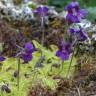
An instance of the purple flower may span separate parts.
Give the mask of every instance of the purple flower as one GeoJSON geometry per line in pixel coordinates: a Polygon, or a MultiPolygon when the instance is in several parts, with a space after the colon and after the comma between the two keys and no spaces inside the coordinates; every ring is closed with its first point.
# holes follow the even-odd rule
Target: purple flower
{"type": "Polygon", "coordinates": [[[89,38],[88,37],[88,36],[86,32],[85,32],[81,29],[76,29],[70,28],[69,33],[70,31],[70,33],[74,38],[76,40],[80,41],[84,41],[89,38]]]}
{"type": "Polygon", "coordinates": [[[32,43],[28,42],[26,44],[25,42],[24,50],[21,54],[21,59],[23,59],[25,63],[27,63],[32,60],[32,54],[35,50],[33,49],[35,49],[32,43]]]}
{"type": "Polygon", "coordinates": [[[21,48],[20,52],[16,55],[20,57],[20,58],[24,60],[24,63],[27,63],[32,60],[32,54],[35,50],[35,49],[32,43],[29,42],[25,43],[24,48],[18,47],[21,48]]]}
{"type": "Polygon", "coordinates": [[[79,4],[78,2],[71,2],[71,3],[67,5],[65,9],[66,9],[68,13],[66,17],[66,20],[70,23],[79,23],[83,17],[84,18],[87,14],[87,11],[83,9],[80,9],[79,4]]]}
{"type": "Polygon", "coordinates": [[[66,43],[63,41],[62,40],[59,46],[59,49],[56,53],[57,58],[58,57],[63,61],[68,60],[72,51],[72,47],[70,43],[66,43]]]}
{"type": "Polygon", "coordinates": [[[44,17],[48,15],[49,8],[45,6],[42,5],[36,8],[38,9],[35,10],[35,14],[36,12],[39,16],[40,14],[40,17],[44,17]]]}
{"type": "Polygon", "coordinates": [[[6,58],[4,56],[0,55],[0,62],[4,61],[6,58]]]}
{"type": "Polygon", "coordinates": [[[68,12],[69,13],[73,13],[73,9],[75,9],[76,13],[79,9],[80,11],[79,4],[78,2],[72,2],[65,7],[65,8],[68,12]]]}

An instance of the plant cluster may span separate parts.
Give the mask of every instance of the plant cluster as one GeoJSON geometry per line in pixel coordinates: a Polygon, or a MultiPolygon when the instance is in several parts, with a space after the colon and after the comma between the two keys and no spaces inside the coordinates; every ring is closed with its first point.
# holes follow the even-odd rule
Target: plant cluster
{"type": "MultiPolygon", "coordinates": [[[[72,1],[74,2],[69,3],[65,8],[66,13],[63,14],[64,25],[64,31],[60,33],[56,32],[58,29],[58,25],[61,29],[62,21],[61,19],[63,17],[53,9],[48,6],[43,5],[39,5],[33,10],[27,6],[28,7],[25,6],[23,11],[17,10],[14,7],[14,10],[10,9],[5,9],[9,7],[4,7],[3,5],[0,11],[3,15],[0,15],[1,16],[0,25],[1,30],[0,31],[1,36],[0,37],[0,41],[2,45],[3,49],[0,53],[0,63],[1,67],[0,71],[5,73],[3,73],[1,73],[9,76],[7,83],[6,82],[5,77],[3,77],[0,81],[2,82],[3,79],[3,84],[1,84],[0,85],[2,94],[6,93],[10,93],[13,94],[15,93],[11,93],[11,87],[9,86],[14,84],[15,88],[12,86],[13,90],[14,90],[18,93],[19,93],[22,88],[22,87],[25,83],[28,89],[30,82],[36,82],[38,85],[38,82],[42,84],[46,85],[52,88],[58,86],[56,81],[54,81],[53,77],[54,75],[58,75],[62,77],[67,79],[71,78],[75,69],[76,63],[77,57],[78,59],[79,53],[78,52],[82,51],[83,46],[87,45],[89,46],[93,46],[93,51],[96,47],[94,41],[96,41],[96,34],[91,33],[87,32],[87,28],[88,28],[92,25],[89,23],[88,27],[85,21],[88,21],[85,19],[88,14],[87,10],[83,9],[81,9],[79,3],[76,1],[72,1]],[[39,35],[35,33],[35,38],[39,38],[39,40],[40,44],[35,40],[32,39],[34,38],[28,38],[23,32],[22,33],[20,28],[14,29],[17,27],[12,28],[10,28],[14,26],[10,25],[4,21],[6,20],[2,20],[2,16],[4,16],[3,11],[5,10],[9,12],[7,13],[13,13],[10,15],[6,14],[5,13],[5,17],[7,16],[9,20],[10,16],[15,20],[11,21],[13,22],[14,21],[18,22],[17,24],[24,19],[24,21],[26,16],[26,21],[27,21],[29,17],[33,20],[33,15],[34,15],[38,18],[36,18],[39,23],[40,35],[40,39],[39,35]],[[50,36],[51,32],[50,33],[46,32],[46,27],[52,27],[56,30],[52,32],[56,34],[57,43],[57,47],[55,44],[50,46],[50,49],[45,47],[46,45],[45,40],[46,42],[46,35],[50,36]],[[56,21],[56,25],[49,26],[49,19],[50,21],[55,18],[60,24],[59,25],[56,21]],[[8,68],[4,68],[4,64],[5,64],[5,66],[8,61],[9,63],[8,68]],[[9,54],[5,54],[11,50],[12,52],[11,57],[9,54]],[[17,67],[17,68],[13,65],[9,64],[10,63],[16,63],[17,67]],[[10,83],[9,85],[10,78],[12,82],[11,84],[10,83]],[[10,75],[5,72],[9,72],[10,70],[10,75]],[[13,72],[14,72],[13,77],[11,77],[13,72]],[[18,90],[19,91],[16,91],[16,86],[18,90]],[[20,81],[24,79],[24,82],[20,81]],[[21,17],[23,16],[23,13],[25,17],[21,17]],[[19,85],[22,83],[22,86],[19,85]],[[17,81],[16,83],[16,79],[17,77],[17,81]],[[25,66],[28,65],[27,67],[25,66]],[[28,69],[28,74],[27,72],[28,69]],[[28,79],[29,81],[26,80],[28,79]]],[[[45,90],[40,86],[42,90],[41,89],[40,91],[45,90]]],[[[39,91],[40,90],[38,88],[35,89],[39,91]]],[[[53,34],[53,39],[55,38],[53,34]]],[[[29,21],[31,21],[30,18],[29,21]]],[[[38,94],[38,93],[39,92],[35,93],[38,94]]]]}

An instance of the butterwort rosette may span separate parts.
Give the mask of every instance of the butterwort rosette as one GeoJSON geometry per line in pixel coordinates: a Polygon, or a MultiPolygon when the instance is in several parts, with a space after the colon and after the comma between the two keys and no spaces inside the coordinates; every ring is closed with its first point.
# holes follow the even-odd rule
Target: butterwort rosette
{"type": "Polygon", "coordinates": [[[70,43],[66,43],[68,42],[61,41],[60,46],[59,44],[59,49],[57,50],[56,55],[58,57],[63,61],[68,60],[72,51],[72,44],[70,43]]]}
{"type": "Polygon", "coordinates": [[[40,17],[44,17],[48,15],[49,8],[45,6],[41,5],[37,7],[35,11],[35,13],[39,15],[40,17]]]}
{"type": "Polygon", "coordinates": [[[88,35],[81,27],[80,29],[70,28],[69,30],[70,34],[75,40],[80,41],[84,41],[88,39],[88,35]]]}
{"type": "Polygon", "coordinates": [[[82,19],[86,16],[88,12],[86,12],[88,11],[84,9],[80,9],[79,3],[75,1],[76,2],[72,2],[65,7],[67,8],[65,8],[67,12],[66,21],[67,19],[68,23],[79,23],[81,20],[82,19]]]}

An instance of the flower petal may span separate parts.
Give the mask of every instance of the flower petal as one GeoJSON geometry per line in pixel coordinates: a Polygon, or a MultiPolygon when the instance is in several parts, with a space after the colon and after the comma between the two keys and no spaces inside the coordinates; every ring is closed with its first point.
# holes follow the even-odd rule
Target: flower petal
{"type": "Polygon", "coordinates": [[[0,62],[4,61],[6,58],[2,56],[0,56],[0,62]]]}
{"type": "Polygon", "coordinates": [[[21,57],[24,61],[26,63],[27,63],[32,60],[32,54],[22,54],[21,57]]]}
{"type": "Polygon", "coordinates": [[[28,41],[25,45],[25,50],[30,53],[31,53],[35,50],[32,49],[34,49],[33,45],[29,42],[28,41]]]}

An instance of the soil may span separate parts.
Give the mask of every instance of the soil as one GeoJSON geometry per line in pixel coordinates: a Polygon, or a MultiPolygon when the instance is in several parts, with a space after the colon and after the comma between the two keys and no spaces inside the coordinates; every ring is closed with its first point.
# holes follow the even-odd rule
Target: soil
{"type": "Polygon", "coordinates": [[[67,78],[62,78],[58,76],[58,77],[59,80],[58,85],[55,90],[52,90],[47,87],[43,87],[42,85],[36,85],[36,86],[31,88],[29,92],[28,96],[96,96],[96,69],[94,68],[92,68],[92,66],[90,64],[88,65],[89,64],[85,65],[81,68],[84,68],[80,70],[82,71],[76,73],[74,77],[75,78],[65,79],[67,78]],[[86,68],[87,67],[85,66],[89,66],[89,67],[86,68]],[[85,68],[88,69],[86,71],[85,68]]]}

